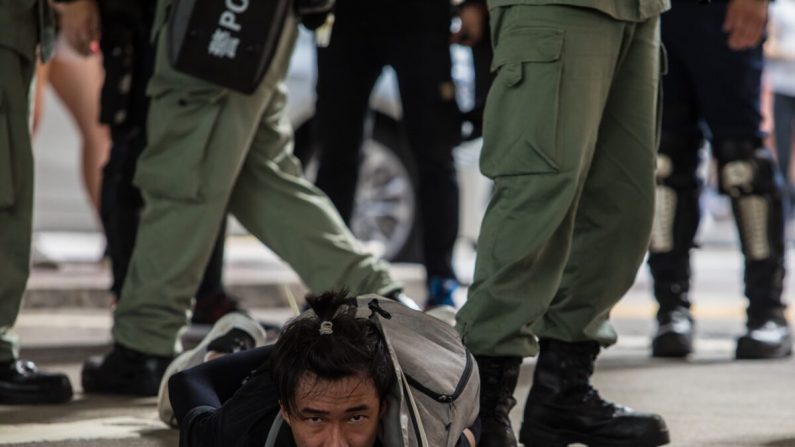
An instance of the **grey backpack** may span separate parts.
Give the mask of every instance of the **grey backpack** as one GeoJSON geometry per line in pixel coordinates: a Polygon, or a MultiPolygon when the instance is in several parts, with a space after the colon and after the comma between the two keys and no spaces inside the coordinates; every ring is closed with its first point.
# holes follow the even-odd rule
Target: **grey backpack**
{"type": "MultiPolygon", "coordinates": [[[[480,386],[478,370],[473,356],[463,345],[457,332],[449,325],[425,314],[408,308],[398,302],[375,295],[357,297],[357,317],[371,319],[380,329],[389,347],[398,382],[388,397],[388,406],[383,418],[379,438],[385,447],[455,447],[464,429],[472,425],[479,414],[479,396],[480,386]]],[[[274,445],[282,420],[278,416],[271,429],[266,447],[274,445]]]]}

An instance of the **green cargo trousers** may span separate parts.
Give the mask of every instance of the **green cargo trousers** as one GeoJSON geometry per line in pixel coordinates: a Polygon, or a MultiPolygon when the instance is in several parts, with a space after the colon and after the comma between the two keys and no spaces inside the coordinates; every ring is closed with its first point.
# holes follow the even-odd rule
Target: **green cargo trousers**
{"type": "MultiPolygon", "coordinates": [[[[362,250],[326,196],[302,177],[301,167],[292,154],[292,130],[285,112],[286,94],[283,84],[297,33],[295,19],[290,17],[273,63],[259,88],[251,95],[239,94],[175,71],[166,60],[165,32],[160,33],[155,70],[149,89],[151,100],[148,127],[148,145],[138,162],[135,179],[144,196],[145,204],[129,269],[114,318],[113,336],[116,342],[133,349],[155,355],[171,355],[181,350],[178,337],[186,324],[187,311],[213,247],[214,240],[227,209],[255,236],[293,267],[313,293],[346,286],[353,293],[387,293],[400,289],[388,274],[387,266],[362,250]]],[[[162,13],[168,1],[161,0],[158,5],[162,13]]]]}
{"type": "Polygon", "coordinates": [[[642,22],[623,22],[590,8],[517,5],[492,9],[495,80],[485,110],[481,171],[496,182],[494,193],[485,215],[479,239],[475,276],[468,300],[457,317],[457,326],[465,343],[474,354],[492,356],[531,356],[538,352],[537,336],[571,342],[595,340],[605,347],[615,342],[617,335],[608,321],[610,310],[632,284],[649,242],[653,214],[655,154],[658,141],[660,77],[663,68],[658,16],[642,22]]]}
{"type": "MultiPolygon", "coordinates": [[[[31,242],[34,182],[33,177],[33,158],[29,130],[29,91],[35,67],[35,53],[25,54],[0,43],[0,363],[17,359],[18,347],[15,336],[10,332],[19,312],[29,273],[29,261],[31,242]]],[[[17,23],[18,38],[16,48],[30,47],[32,51],[38,40],[34,2],[28,10],[0,8],[0,14],[13,14],[17,17],[4,17],[17,23]]]]}

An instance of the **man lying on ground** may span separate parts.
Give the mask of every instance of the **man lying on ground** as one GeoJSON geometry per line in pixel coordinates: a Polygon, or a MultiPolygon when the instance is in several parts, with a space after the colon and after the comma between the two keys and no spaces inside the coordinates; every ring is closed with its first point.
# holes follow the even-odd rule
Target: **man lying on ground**
{"type": "Polygon", "coordinates": [[[224,446],[311,447],[437,446],[474,447],[479,429],[477,397],[479,382],[475,364],[451,328],[439,321],[394,303],[372,298],[349,298],[342,292],[307,298],[312,309],[286,325],[275,345],[255,347],[264,343],[265,337],[257,323],[243,315],[231,315],[221,319],[199,346],[175,359],[164,377],[159,404],[161,419],[181,429],[180,443],[182,447],[224,446]],[[436,342],[431,349],[425,344],[422,352],[400,353],[415,349],[401,337],[415,337],[419,333],[436,342]],[[452,387],[436,381],[434,367],[446,367],[447,376],[453,376],[452,387]],[[411,361],[426,358],[429,379],[411,361]],[[454,437],[444,433],[440,442],[438,427],[450,427],[454,437]],[[433,355],[433,348],[445,350],[448,355],[433,355]],[[451,388],[449,393],[433,393],[446,388],[451,388]]]}

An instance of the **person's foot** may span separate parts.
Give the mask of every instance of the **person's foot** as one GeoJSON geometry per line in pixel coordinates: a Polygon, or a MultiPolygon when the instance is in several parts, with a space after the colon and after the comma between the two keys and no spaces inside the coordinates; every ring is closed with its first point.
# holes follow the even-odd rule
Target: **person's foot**
{"type": "Polygon", "coordinates": [[[238,300],[226,293],[219,293],[214,295],[197,297],[195,305],[192,313],[191,322],[193,324],[213,325],[224,316],[231,313],[241,311],[238,300]]]}
{"type": "Polygon", "coordinates": [[[595,359],[601,347],[595,342],[569,343],[545,338],[541,343],[541,349],[536,366],[533,383],[526,402],[522,427],[520,431],[520,441],[527,447],[563,447],[576,443],[593,446],[630,447],[655,447],[670,442],[667,428],[662,418],[658,415],[640,412],[612,403],[601,398],[590,382],[595,359]]]}
{"type": "Polygon", "coordinates": [[[693,319],[690,313],[686,308],[679,307],[671,311],[662,311],[658,313],[658,324],[657,331],[652,341],[652,356],[666,358],[682,358],[692,353],[693,349],[694,329],[693,319]]]}
{"type": "Polygon", "coordinates": [[[446,278],[438,276],[433,276],[428,279],[428,297],[425,304],[425,308],[426,310],[441,306],[449,306],[455,308],[454,295],[459,286],[459,284],[457,280],[453,278],[446,278]]]}
{"type": "Polygon", "coordinates": [[[0,405],[54,404],[68,402],[72,397],[73,393],[69,378],[63,373],[46,373],[39,370],[33,362],[21,360],[0,363],[0,405]]]}
{"type": "Polygon", "coordinates": [[[216,322],[212,329],[196,347],[181,354],[174,359],[168,367],[160,383],[158,398],[158,414],[161,421],[174,428],[178,426],[172,409],[168,391],[168,382],[173,375],[222,355],[229,354],[250,349],[264,345],[267,339],[267,335],[259,322],[242,313],[232,313],[226,315],[216,322]]]}
{"type": "Polygon", "coordinates": [[[522,357],[506,357],[476,356],[481,383],[480,400],[481,436],[478,447],[516,447],[517,443],[510,420],[509,413],[516,403],[513,395],[517,384],[519,372],[522,361],[522,357]]]}
{"type": "Polygon", "coordinates": [[[173,357],[151,355],[133,350],[119,344],[115,344],[112,351],[104,356],[93,357],[84,362],[82,372],[82,385],[85,393],[149,396],[157,396],[160,380],[173,357]]]}
{"type": "Polygon", "coordinates": [[[762,316],[749,316],[747,324],[747,333],[737,340],[736,359],[770,359],[787,357],[792,355],[792,335],[783,311],[779,310],[762,316]]]}

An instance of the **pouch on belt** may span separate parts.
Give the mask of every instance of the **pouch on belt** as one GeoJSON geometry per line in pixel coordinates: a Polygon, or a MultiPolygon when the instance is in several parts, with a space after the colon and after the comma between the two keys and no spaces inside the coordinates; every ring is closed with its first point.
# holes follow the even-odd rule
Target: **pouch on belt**
{"type": "Polygon", "coordinates": [[[247,94],[253,93],[265,75],[275,55],[292,2],[287,0],[177,0],[172,5],[167,32],[169,61],[176,70],[227,88],[247,94]]]}

